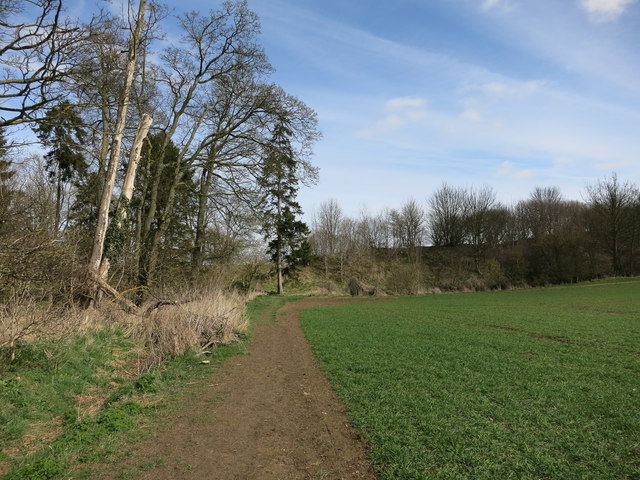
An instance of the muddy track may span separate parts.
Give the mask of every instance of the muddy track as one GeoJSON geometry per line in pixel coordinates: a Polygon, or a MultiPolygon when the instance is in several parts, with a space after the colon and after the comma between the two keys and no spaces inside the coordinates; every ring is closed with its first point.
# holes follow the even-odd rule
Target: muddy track
{"type": "Polygon", "coordinates": [[[273,309],[265,313],[255,329],[249,355],[233,357],[215,373],[215,382],[197,395],[189,395],[182,410],[172,418],[169,428],[138,444],[130,458],[120,466],[121,472],[111,472],[114,479],[122,472],[140,469],[146,462],[144,479],[316,479],[376,479],[375,474],[367,459],[364,442],[350,425],[344,409],[321,370],[299,325],[298,316],[301,309],[313,306],[342,304],[353,300],[346,298],[310,298],[295,302],[289,302],[277,312],[277,321],[272,321],[273,309]],[[159,466],[148,468],[156,462],[159,466]]]}

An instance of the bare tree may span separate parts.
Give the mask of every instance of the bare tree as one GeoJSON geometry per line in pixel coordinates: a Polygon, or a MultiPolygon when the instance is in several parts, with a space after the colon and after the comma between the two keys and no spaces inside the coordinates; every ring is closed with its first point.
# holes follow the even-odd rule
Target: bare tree
{"type": "Polygon", "coordinates": [[[465,193],[464,189],[453,187],[443,182],[441,187],[432,195],[428,201],[429,210],[428,219],[428,228],[430,239],[433,245],[438,246],[455,247],[463,244],[465,233],[465,220],[466,214],[465,193]]]}
{"type": "Polygon", "coordinates": [[[536,187],[530,195],[528,200],[521,202],[521,213],[526,223],[529,235],[535,240],[541,240],[547,236],[552,234],[558,229],[562,222],[562,214],[563,200],[560,191],[557,187],[536,187]]]}
{"type": "Polygon", "coordinates": [[[383,211],[371,218],[370,227],[371,225],[371,237],[372,245],[376,248],[381,248],[388,249],[390,246],[390,238],[391,236],[390,227],[387,221],[388,216],[386,212],[383,211]]]}
{"type": "Polygon", "coordinates": [[[489,240],[490,226],[491,224],[490,219],[491,213],[496,205],[496,195],[494,190],[490,187],[485,186],[477,190],[472,188],[467,192],[465,200],[466,222],[466,234],[468,243],[473,247],[475,268],[477,273],[481,274],[480,267],[480,263],[489,240]]]}
{"type": "Polygon", "coordinates": [[[90,202],[92,209],[98,210],[103,194],[112,140],[118,112],[118,106],[125,84],[128,55],[128,40],[124,34],[127,28],[120,19],[115,19],[107,12],[100,12],[94,19],[91,35],[83,42],[76,46],[75,53],[78,70],[72,76],[71,80],[79,109],[82,113],[90,139],[87,146],[87,152],[91,165],[91,170],[83,182],[95,185],[86,201],[90,202]]]}
{"type": "Polygon", "coordinates": [[[419,261],[419,249],[422,245],[424,234],[425,214],[423,208],[413,199],[406,202],[402,207],[400,213],[404,233],[403,234],[405,246],[407,249],[409,257],[415,261],[419,261]]]}
{"type": "Polygon", "coordinates": [[[312,222],[314,245],[317,254],[323,258],[325,270],[325,274],[328,274],[329,266],[329,258],[337,253],[338,244],[341,224],[344,218],[341,207],[335,199],[329,199],[321,204],[313,216],[312,222]]]}
{"type": "Polygon", "coordinates": [[[84,34],[79,28],[63,17],[63,0],[3,0],[0,4],[0,65],[2,69],[0,80],[0,127],[15,125],[36,120],[50,104],[57,102],[62,98],[63,92],[58,87],[62,81],[68,78],[73,68],[71,49],[84,34]],[[23,18],[34,19],[25,23],[23,18]]]}
{"type": "Polygon", "coordinates": [[[207,225],[206,218],[210,209],[224,210],[232,203],[237,206],[240,202],[254,206],[260,198],[255,193],[255,179],[260,159],[260,146],[264,141],[271,113],[276,107],[277,102],[273,86],[259,83],[255,79],[255,71],[247,70],[240,70],[211,83],[208,93],[209,102],[212,106],[205,117],[203,130],[208,133],[204,141],[208,143],[205,152],[193,162],[200,173],[197,195],[198,201],[198,211],[191,265],[194,272],[201,268],[204,252],[204,241],[207,225]]]}
{"type": "Polygon", "coordinates": [[[207,87],[241,70],[265,73],[271,68],[256,38],[259,28],[257,17],[247,6],[246,2],[227,2],[218,10],[205,15],[194,12],[182,16],[180,20],[183,36],[181,45],[167,49],[162,56],[165,67],[160,73],[160,80],[169,110],[166,123],[161,127],[164,133],[164,140],[155,157],[154,176],[144,193],[148,205],[138,227],[143,253],[140,257],[139,268],[140,282],[145,285],[151,282],[156,269],[161,241],[172,217],[176,193],[185,175],[198,160],[213,154],[213,159],[218,158],[214,145],[219,132],[206,131],[207,119],[216,106],[207,87]],[[165,168],[165,153],[171,141],[178,145],[178,156],[172,167],[168,189],[163,205],[159,205],[159,194],[165,168]]]}
{"type": "Polygon", "coordinates": [[[612,272],[617,275],[625,272],[622,261],[623,257],[623,248],[626,247],[632,251],[631,244],[624,244],[631,240],[634,224],[634,205],[637,209],[639,195],[637,187],[628,182],[619,181],[616,173],[612,173],[611,177],[600,180],[596,183],[588,186],[586,192],[587,202],[593,214],[593,220],[591,226],[593,233],[600,237],[605,245],[605,249],[610,256],[612,272]]]}
{"type": "Polygon", "coordinates": [[[358,246],[357,238],[358,236],[357,222],[353,219],[348,217],[342,217],[338,226],[338,234],[334,245],[339,262],[339,269],[341,282],[344,282],[345,265],[348,260],[353,257],[357,250],[358,246]]]}

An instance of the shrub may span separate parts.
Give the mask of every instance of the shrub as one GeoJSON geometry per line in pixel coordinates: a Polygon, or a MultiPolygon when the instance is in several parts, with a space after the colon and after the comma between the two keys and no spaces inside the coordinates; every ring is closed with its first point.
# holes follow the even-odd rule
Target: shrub
{"type": "Polygon", "coordinates": [[[411,295],[420,293],[423,289],[422,280],[423,273],[420,265],[412,264],[399,264],[388,273],[386,280],[386,288],[389,293],[405,295],[411,295]]]}
{"type": "Polygon", "coordinates": [[[6,350],[9,361],[15,361],[16,352],[19,345],[33,338],[48,338],[53,339],[62,338],[71,333],[79,333],[85,323],[82,315],[70,308],[56,308],[51,303],[36,301],[27,290],[23,288],[22,292],[12,291],[6,303],[0,302],[0,351],[6,350]]]}
{"type": "Polygon", "coordinates": [[[374,286],[367,285],[352,277],[348,282],[348,288],[350,295],[355,296],[373,296],[377,294],[377,288],[374,286]]]}

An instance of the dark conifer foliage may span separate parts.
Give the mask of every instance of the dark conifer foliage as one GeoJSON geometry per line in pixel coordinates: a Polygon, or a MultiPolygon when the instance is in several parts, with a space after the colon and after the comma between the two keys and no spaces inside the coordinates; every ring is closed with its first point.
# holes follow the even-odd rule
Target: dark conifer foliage
{"type": "Polygon", "coordinates": [[[307,238],[309,230],[306,224],[296,217],[302,214],[302,210],[296,199],[298,188],[300,169],[299,163],[291,144],[292,133],[285,123],[278,123],[274,129],[273,136],[266,148],[264,164],[259,182],[265,194],[263,230],[268,243],[268,253],[277,270],[278,282],[278,294],[283,294],[282,277],[283,273],[291,272],[297,265],[308,263],[311,251],[307,238]]]}
{"type": "Polygon", "coordinates": [[[66,100],[49,109],[43,119],[39,122],[34,130],[43,145],[49,149],[45,155],[46,167],[50,180],[56,187],[56,202],[55,225],[56,230],[60,226],[63,197],[63,186],[75,178],[86,176],[88,166],[84,153],[87,140],[87,134],[83,121],[72,104],[66,100]]]}

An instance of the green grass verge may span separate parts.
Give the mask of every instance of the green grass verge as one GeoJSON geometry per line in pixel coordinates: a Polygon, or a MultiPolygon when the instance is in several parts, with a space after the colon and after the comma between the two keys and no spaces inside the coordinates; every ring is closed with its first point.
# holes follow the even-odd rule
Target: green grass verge
{"type": "MultiPolygon", "coordinates": [[[[181,356],[159,367],[135,377],[126,374],[126,370],[134,370],[140,346],[116,329],[105,329],[60,342],[52,342],[19,346],[14,363],[4,358],[0,360],[0,464],[13,467],[0,478],[14,480],[68,478],[71,471],[73,478],[91,478],[103,462],[116,462],[126,454],[128,446],[159,426],[179,407],[185,391],[200,379],[210,377],[213,369],[230,356],[246,352],[246,342],[215,348],[209,365],[200,365],[201,357],[190,355],[181,356]],[[96,411],[84,411],[86,398],[102,405],[96,411]]],[[[278,299],[274,297],[258,297],[246,306],[251,325],[278,299]]]]}
{"type": "Polygon", "coordinates": [[[337,307],[303,310],[301,324],[319,359],[348,408],[353,421],[369,444],[372,461],[383,479],[544,479],[640,479],[640,281],[612,281],[567,287],[402,298],[337,307]]]}

